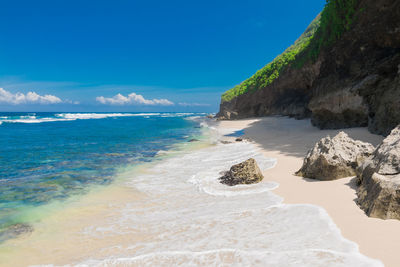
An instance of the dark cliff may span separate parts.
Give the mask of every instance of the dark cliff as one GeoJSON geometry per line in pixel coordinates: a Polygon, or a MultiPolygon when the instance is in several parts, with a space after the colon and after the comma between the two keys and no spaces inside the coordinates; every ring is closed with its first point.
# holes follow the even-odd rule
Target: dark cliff
{"type": "MultiPolygon", "coordinates": [[[[224,94],[220,107],[220,111],[217,116],[223,119],[237,119],[254,116],[285,115],[301,118],[310,117],[313,124],[321,128],[339,128],[359,126],[368,126],[371,132],[387,135],[400,121],[400,0],[329,0],[317,24],[318,29],[293,53],[279,67],[278,72],[271,72],[271,63],[258,72],[251,78],[224,94]]],[[[289,48],[281,57],[294,50],[289,48]]],[[[272,67],[276,67],[276,63],[272,62],[272,67]]]]}

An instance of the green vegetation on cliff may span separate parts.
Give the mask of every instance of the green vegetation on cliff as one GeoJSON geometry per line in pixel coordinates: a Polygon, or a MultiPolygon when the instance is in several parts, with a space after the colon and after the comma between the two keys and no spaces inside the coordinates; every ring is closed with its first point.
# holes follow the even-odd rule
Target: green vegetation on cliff
{"type": "Polygon", "coordinates": [[[293,45],[286,49],[283,53],[278,56],[271,62],[258,71],[251,77],[240,84],[229,90],[224,93],[221,98],[222,102],[229,101],[238,96],[248,92],[253,92],[259,89],[267,86],[273,82],[280,74],[285,67],[295,61],[297,55],[309,46],[310,42],[319,26],[320,22],[320,16],[317,16],[302,35],[298,39],[293,45]]]}
{"type": "Polygon", "coordinates": [[[327,0],[327,4],[321,14],[320,23],[319,27],[306,50],[305,48],[302,53],[298,55],[297,59],[294,65],[296,67],[302,67],[307,62],[311,60],[315,61],[318,57],[322,48],[328,47],[338,40],[345,31],[349,30],[353,22],[356,9],[359,0],[327,0]]]}
{"type": "Polygon", "coordinates": [[[329,46],[339,39],[342,34],[349,29],[353,21],[354,15],[356,11],[356,7],[359,0],[327,0],[325,8],[311,23],[303,34],[297,39],[295,43],[278,56],[271,62],[258,71],[252,76],[238,85],[222,94],[221,98],[221,102],[227,102],[242,94],[249,92],[253,92],[259,89],[264,88],[271,84],[287,67],[292,66],[300,69],[303,65],[311,60],[316,61],[322,48],[329,46]]]}

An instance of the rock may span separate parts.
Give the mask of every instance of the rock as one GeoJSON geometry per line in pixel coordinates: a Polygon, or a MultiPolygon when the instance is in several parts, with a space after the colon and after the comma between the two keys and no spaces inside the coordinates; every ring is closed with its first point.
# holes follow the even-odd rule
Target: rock
{"type": "Polygon", "coordinates": [[[376,163],[376,172],[382,175],[391,175],[400,173],[400,125],[391,131],[390,135],[385,138],[382,143],[378,146],[373,155],[376,163]]]}
{"type": "Polygon", "coordinates": [[[247,141],[248,142],[252,142],[252,139],[248,137],[242,136],[244,137],[238,137],[234,140],[237,142],[247,141]]]}
{"type": "Polygon", "coordinates": [[[232,142],[231,141],[221,140],[220,142],[223,144],[231,144],[232,142]]]}
{"type": "Polygon", "coordinates": [[[316,97],[312,98],[308,106],[312,113],[311,121],[313,125],[323,129],[334,129],[361,126],[368,126],[368,108],[362,96],[358,95],[356,91],[351,88],[347,88],[342,90],[329,93],[316,97]]]}
{"type": "Polygon", "coordinates": [[[364,163],[357,171],[358,181],[360,185],[357,192],[358,197],[357,202],[360,207],[365,211],[367,215],[384,219],[400,219],[400,124],[390,134],[377,148],[370,159],[364,162],[364,163]]]}
{"type": "Polygon", "coordinates": [[[206,117],[210,119],[212,119],[216,117],[212,114],[208,114],[206,117]]]}
{"type": "Polygon", "coordinates": [[[358,198],[357,203],[365,212],[369,216],[384,219],[396,219],[400,220],[400,175],[381,175],[373,171],[371,176],[365,176],[357,192],[358,198]]]}
{"type": "Polygon", "coordinates": [[[356,168],[362,160],[366,158],[372,154],[374,148],[371,144],[352,139],[345,132],[340,132],[335,137],[331,138],[328,136],[317,142],[313,149],[309,151],[304,160],[303,165],[296,175],[319,180],[332,180],[356,175],[356,168]]]}
{"type": "Polygon", "coordinates": [[[232,166],[229,171],[225,173],[222,177],[219,178],[220,182],[227,185],[232,186],[240,184],[251,184],[260,182],[264,178],[256,162],[253,158],[251,158],[243,162],[232,166]]]}
{"type": "Polygon", "coordinates": [[[196,142],[200,140],[197,139],[191,139],[187,142],[196,142]]]}
{"type": "Polygon", "coordinates": [[[238,112],[226,110],[221,110],[217,115],[217,120],[231,120],[240,118],[238,116],[238,112]]]}

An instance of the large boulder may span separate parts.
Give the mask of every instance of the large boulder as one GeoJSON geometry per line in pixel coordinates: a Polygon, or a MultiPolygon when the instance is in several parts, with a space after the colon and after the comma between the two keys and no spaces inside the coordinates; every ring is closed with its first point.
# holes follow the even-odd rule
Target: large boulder
{"type": "Polygon", "coordinates": [[[259,182],[264,178],[256,162],[253,158],[251,158],[243,162],[232,166],[229,171],[226,172],[223,176],[219,178],[220,182],[227,185],[232,186],[239,184],[251,184],[259,182]]]}
{"type": "Polygon", "coordinates": [[[364,163],[358,170],[358,181],[360,185],[357,193],[358,197],[357,204],[365,211],[367,215],[384,219],[400,219],[400,124],[390,134],[377,148],[370,159],[364,162],[364,163]]]}
{"type": "Polygon", "coordinates": [[[310,150],[304,160],[302,167],[296,174],[296,175],[319,180],[332,180],[345,177],[354,176],[356,175],[356,169],[359,163],[372,154],[374,148],[371,144],[352,139],[345,132],[339,132],[336,136],[332,138],[329,136],[323,138],[315,144],[314,148],[310,150]]]}

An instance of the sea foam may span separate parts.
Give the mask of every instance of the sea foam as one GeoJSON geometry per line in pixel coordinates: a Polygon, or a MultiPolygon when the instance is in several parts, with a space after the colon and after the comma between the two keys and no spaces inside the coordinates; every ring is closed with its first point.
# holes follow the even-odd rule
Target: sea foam
{"type": "Polygon", "coordinates": [[[130,258],[123,258],[107,259],[102,261],[92,260],[76,265],[80,267],[93,266],[103,267],[110,266],[204,266],[258,266],[262,267],[269,266],[279,266],[292,267],[305,266],[303,267],[327,266],[344,267],[361,265],[365,267],[372,267],[377,265],[373,262],[362,256],[354,255],[326,250],[288,251],[279,252],[265,251],[249,251],[234,249],[218,249],[198,252],[186,251],[172,251],[152,253],[130,258]],[[324,261],[317,260],[324,257],[324,261]]]}
{"type": "Polygon", "coordinates": [[[0,123],[6,122],[7,123],[38,123],[49,122],[72,121],[76,120],[99,119],[111,118],[122,117],[139,117],[148,118],[156,116],[159,117],[184,117],[194,115],[203,115],[206,113],[57,113],[57,114],[45,116],[46,115],[39,116],[35,115],[11,116],[0,116],[0,123]]]}
{"type": "Polygon", "coordinates": [[[61,113],[59,114],[55,114],[56,117],[61,118],[73,120],[80,119],[100,119],[114,117],[122,117],[143,116],[157,116],[161,114],[159,113],[61,113]]]}
{"type": "Polygon", "coordinates": [[[122,236],[137,232],[147,237],[141,241],[119,249],[118,256],[114,254],[102,259],[87,259],[76,266],[268,266],[383,266],[381,262],[366,257],[359,252],[357,244],[343,238],[340,231],[323,208],[306,204],[289,205],[283,203],[283,199],[271,191],[279,185],[272,181],[263,181],[259,184],[230,187],[219,183],[218,177],[233,164],[238,163],[251,157],[255,159],[262,170],[274,167],[276,160],[264,157],[259,148],[248,142],[239,142],[230,144],[217,144],[191,152],[184,152],[151,165],[143,174],[133,176],[126,184],[147,196],[142,199],[128,204],[119,210],[120,215],[106,221],[102,227],[86,229],[85,234],[95,237],[118,235],[122,236]]]}

